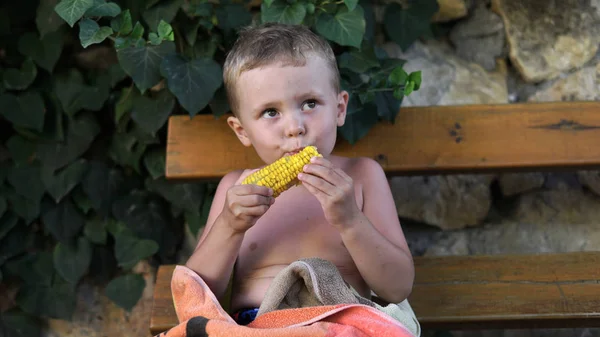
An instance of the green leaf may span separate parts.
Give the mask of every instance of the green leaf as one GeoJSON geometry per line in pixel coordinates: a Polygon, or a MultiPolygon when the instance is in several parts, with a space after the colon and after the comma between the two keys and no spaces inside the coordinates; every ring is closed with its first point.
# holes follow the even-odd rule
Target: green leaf
{"type": "Polygon", "coordinates": [[[56,270],[64,279],[72,284],[77,284],[89,268],[92,257],[92,246],[88,240],[84,237],[80,237],[75,246],[65,244],[60,242],[54,247],[53,260],[56,270]]]}
{"type": "Polygon", "coordinates": [[[114,133],[111,141],[109,151],[109,155],[112,160],[121,165],[126,167],[128,166],[133,168],[136,172],[140,172],[139,162],[146,149],[146,144],[139,140],[133,132],[128,133],[114,133]]]}
{"type": "Polygon", "coordinates": [[[411,72],[411,74],[409,76],[409,81],[413,82],[414,84],[414,91],[419,90],[422,80],[422,73],[421,71],[417,71],[415,72],[411,72]]]}
{"type": "Polygon", "coordinates": [[[389,92],[376,92],[375,102],[379,116],[388,121],[394,122],[395,118],[398,114],[401,104],[401,100],[395,98],[393,93],[389,92]]]}
{"type": "Polygon", "coordinates": [[[85,218],[75,206],[70,199],[67,198],[56,204],[44,201],[42,204],[42,220],[46,228],[53,236],[57,240],[64,243],[67,243],[78,234],[85,223],[85,218]]]}
{"type": "MultiPolygon", "coordinates": [[[[17,224],[19,219],[14,215],[10,213],[8,213],[1,216],[0,217],[0,242],[17,224]]],[[[0,261],[0,265],[2,264],[0,261]]]]}
{"type": "Polygon", "coordinates": [[[42,197],[45,190],[41,178],[41,168],[37,165],[17,165],[10,168],[7,178],[8,182],[15,188],[16,193],[32,201],[39,201],[42,197]]]}
{"type": "Polygon", "coordinates": [[[82,46],[85,48],[93,44],[101,43],[109,36],[113,33],[112,28],[108,27],[101,27],[93,20],[87,18],[80,20],[79,25],[80,29],[79,36],[82,46]]]}
{"type": "Polygon", "coordinates": [[[174,182],[168,181],[162,177],[155,180],[148,179],[146,182],[146,186],[148,190],[153,191],[161,195],[171,203],[186,210],[193,211],[199,210],[202,204],[206,188],[205,184],[192,182],[188,183],[174,182]]]}
{"type": "MultiPolygon", "coordinates": [[[[0,331],[2,331],[2,325],[4,326],[6,337],[21,337],[40,336],[42,331],[41,324],[39,318],[20,311],[12,310],[4,312],[0,315],[0,331]]],[[[2,279],[0,273],[0,281],[2,279]]]]}
{"type": "Polygon", "coordinates": [[[212,100],[209,104],[213,114],[216,118],[222,116],[227,113],[231,110],[226,93],[224,86],[221,86],[216,92],[212,100]]]}
{"type": "Polygon", "coordinates": [[[8,93],[0,94],[0,107],[2,107],[0,113],[9,121],[18,126],[31,129],[38,131],[42,131],[44,124],[45,107],[41,95],[36,91],[28,91],[18,96],[8,93]]]}
{"type": "Polygon", "coordinates": [[[160,21],[163,20],[169,23],[174,19],[177,13],[183,2],[183,0],[165,0],[160,2],[156,5],[148,9],[143,12],[142,16],[148,25],[149,29],[153,31],[157,31],[160,21]]]}
{"type": "Polygon", "coordinates": [[[108,216],[111,212],[112,204],[117,197],[126,191],[127,186],[123,172],[115,168],[109,168],[105,163],[99,162],[91,162],[88,171],[84,176],[82,182],[82,186],[84,191],[89,198],[95,210],[102,216],[108,216]]]}
{"type": "Polygon", "coordinates": [[[339,63],[340,68],[345,68],[353,71],[357,73],[363,73],[373,68],[379,68],[380,64],[372,48],[368,48],[363,46],[362,50],[358,51],[353,51],[344,53],[338,57],[339,63]]]}
{"type": "Polygon", "coordinates": [[[20,69],[12,68],[5,70],[3,77],[3,83],[6,89],[19,90],[25,90],[32,84],[35,79],[37,75],[37,68],[35,64],[31,58],[27,58],[22,64],[20,69]]]}
{"type": "Polygon", "coordinates": [[[344,2],[348,9],[350,11],[354,10],[358,3],[358,0],[344,0],[344,2]]]}
{"type": "Polygon", "coordinates": [[[32,59],[39,66],[51,73],[62,52],[63,46],[63,37],[62,32],[58,31],[59,32],[47,32],[41,40],[37,37],[35,33],[29,32],[22,35],[19,40],[18,47],[20,53],[32,59]]]}
{"type": "Polygon", "coordinates": [[[53,197],[56,202],[60,202],[64,197],[68,195],[71,191],[81,180],[87,168],[87,164],[85,159],[79,159],[58,172],[59,173],[54,174],[50,171],[46,170],[42,173],[42,178],[47,191],[53,197]]]}
{"type": "Polygon", "coordinates": [[[65,141],[61,142],[52,142],[42,143],[38,145],[38,157],[43,164],[45,169],[54,171],[63,167],[72,162],[86,152],[93,141],[100,131],[100,127],[96,121],[92,113],[86,112],[75,118],[69,120],[69,125],[65,141]]]}
{"type": "Polygon", "coordinates": [[[173,41],[174,41],[174,34],[172,26],[168,23],[163,20],[161,20],[158,26],[158,34],[161,38],[162,40],[173,41]]]}
{"type": "Polygon", "coordinates": [[[415,85],[415,83],[411,81],[409,81],[406,86],[404,90],[404,95],[408,96],[409,95],[413,92],[415,85]]]}
{"type": "Polygon", "coordinates": [[[391,86],[403,86],[406,82],[408,78],[408,75],[404,69],[400,67],[398,67],[392,71],[389,75],[388,80],[391,86]]]}
{"type": "Polygon", "coordinates": [[[65,24],[65,21],[56,13],[54,9],[57,4],[60,0],[40,0],[37,10],[36,15],[36,24],[41,38],[45,37],[48,33],[56,32],[61,26],[65,24]]]}
{"type": "Polygon", "coordinates": [[[162,38],[159,37],[157,33],[151,32],[150,32],[148,36],[149,40],[149,42],[153,45],[158,45],[162,42],[162,38]]]}
{"type": "Polygon", "coordinates": [[[115,109],[115,125],[119,125],[122,119],[126,114],[132,110],[133,106],[134,98],[138,96],[138,91],[133,87],[122,88],[119,99],[116,104],[115,109]]]}
{"type": "Polygon", "coordinates": [[[8,197],[9,204],[11,205],[14,212],[18,215],[24,220],[26,224],[30,224],[34,220],[39,217],[41,209],[41,200],[31,200],[27,198],[16,193],[11,193],[8,197]]]}
{"type": "Polygon", "coordinates": [[[440,9],[437,0],[423,0],[411,2],[408,9],[404,9],[400,4],[393,3],[385,8],[384,20],[384,28],[389,37],[400,46],[402,50],[406,50],[420,37],[424,34],[429,31],[431,17],[440,9]]]}
{"type": "Polygon", "coordinates": [[[105,85],[100,85],[92,86],[84,83],[83,77],[79,71],[72,67],[67,73],[55,77],[54,84],[54,90],[64,110],[68,115],[72,116],[84,109],[95,111],[100,110],[104,105],[110,94],[110,88],[105,85]]]}
{"type": "Polygon", "coordinates": [[[115,255],[119,266],[125,269],[131,269],[141,260],[148,258],[155,254],[159,248],[157,243],[151,240],[135,238],[137,237],[124,233],[115,236],[115,255]]]}
{"type": "Polygon", "coordinates": [[[296,2],[291,4],[284,0],[276,0],[275,2],[268,4],[264,2],[261,6],[261,19],[263,23],[270,22],[275,22],[287,24],[301,24],[306,16],[306,8],[304,4],[300,2],[296,2]]]}
{"type": "MultiPolygon", "coordinates": [[[[0,196],[0,217],[2,217],[5,213],[7,209],[8,205],[5,196],[0,196]]],[[[0,223],[0,240],[2,237],[2,228],[1,230],[2,225],[0,223]]]]}
{"type": "Polygon", "coordinates": [[[342,135],[350,144],[354,144],[368,133],[369,129],[375,125],[378,121],[378,117],[376,107],[373,103],[368,103],[361,107],[356,105],[355,104],[346,116],[345,124],[338,129],[342,135]]]}
{"type": "Polygon", "coordinates": [[[55,6],[56,13],[72,27],[85,13],[89,9],[94,5],[94,0],[62,0],[59,4],[55,6]]]}
{"type": "Polygon", "coordinates": [[[7,233],[4,238],[0,243],[0,265],[2,265],[7,261],[12,258],[21,254],[30,248],[31,243],[31,239],[33,234],[31,229],[24,226],[19,226],[17,221],[17,225],[12,227],[7,233]]]}
{"type": "Polygon", "coordinates": [[[165,175],[166,154],[164,149],[156,149],[147,152],[143,160],[146,168],[153,179],[156,179],[165,175]]]}
{"type": "Polygon", "coordinates": [[[132,30],[133,25],[132,24],[132,19],[130,10],[126,9],[117,16],[111,20],[111,27],[115,33],[116,32],[121,35],[125,35],[129,34],[132,30]]]}
{"type": "Polygon", "coordinates": [[[112,2],[108,2],[108,3],[104,0],[94,0],[93,6],[86,11],[84,15],[88,17],[105,17],[107,16],[111,17],[115,17],[121,13],[121,9],[118,4],[112,2]]]}
{"type": "Polygon", "coordinates": [[[124,71],[131,77],[142,94],[149,88],[157,84],[161,79],[161,63],[167,55],[175,53],[175,46],[173,42],[168,41],[156,46],[128,47],[117,50],[118,59],[124,71]]]}
{"type": "Polygon", "coordinates": [[[238,4],[233,3],[229,4],[223,4],[217,7],[215,13],[218,21],[218,25],[221,29],[226,30],[237,30],[241,27],[247,26],[251,23],[252,19],[252,13],[242,4],[238,4]]]}
{"type": "Polygon", "coordinates": [[[91,209],[93,208],[91,200],[89,199],[83,190],[83,189],[80,184],[79,186],[75,187],[71,195],[71,197],[73,201],[76,205],[84,214],[88,214],[91,209]]]}
{"type": "Polygon", "coordinates": [[[316,31],[326,38],[343,46],[352,46],[359,48],[361,44],[365,31],[366,24],[362,7],[359,4],[354,10],[348,11],[347,7],[341,7],[334,16],[328,13],[324,13],[318,16],[316,24],[316,31]]]}
{"type": "Polygon", "coordinates": [[[193,117],[210,102],[217,89],[222,85],[222,70],[219,64],[211,59],[198,59],[187,61],[178,55],[170,55],[165,57],[161,65],[161,74],[166,78],[169,89],[177,98],[179,102],[188,112],[193,117]]]}
{"type": "Polygon", "coordinates": [[[27,164],[31,162],[35,157],[36,146],[37,144],[25,138],[18,134],[15,134],[7,141],[6,146],[11,155],[13,161],[19,164],[27,164]]]}
{"type": "Polygon", "coordinates": [[[107,236],[106,226],[106,222],[100,219],[96,218],[86,222],[84,229],[84,233],[87,238],[92,242],[97,244],[102,245],[106,244],[107,236]]]}
{"type": "Polygon", "coordinates": [[[114,303],[128,311],[131,311],[141,297],[146,284],[144,278],[138,274],[126,274],[128,275],[121,276],[114,279],[106,286],[106,296],[111,299],[114,303]]]}
{"type": "Polygon", "coordinates": [[[168,90],[161,90],[155,98],[150,98],[146,96],[139,96],[134,99],[133,106],[132,118],[144,131],[153,135],[164,125],[174,108],[175,104],[175,99],[168,90]]]}

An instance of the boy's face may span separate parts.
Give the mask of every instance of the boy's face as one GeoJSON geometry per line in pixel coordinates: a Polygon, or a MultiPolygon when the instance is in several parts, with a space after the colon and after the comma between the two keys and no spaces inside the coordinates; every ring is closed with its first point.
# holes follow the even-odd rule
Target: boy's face
{"type": "Polygon", "coordinates": [[[236,87],[237,107],[237,117],[228,117],[228,123],[245,146],[253,146],[259,155],[265,162],[270,163],[286,155],[290,155],[308,145],[315,145],[324,156],[330,154],[335,144],[337,127],[342,125],[345,121],[348,93],[343,90],[340,94],[334,90],[332,83],[332,74],[326,63],[321,57],[307,57],[306,65],[300,67],[282,66],[278,63],[243,72],[239,78],[236,87]]]}

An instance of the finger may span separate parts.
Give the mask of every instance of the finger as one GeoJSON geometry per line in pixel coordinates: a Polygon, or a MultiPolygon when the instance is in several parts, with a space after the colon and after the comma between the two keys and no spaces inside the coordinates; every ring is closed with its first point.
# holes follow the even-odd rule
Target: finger
{"type": "Polygon", "coordinates": [[[260,216],[264,215],[269,209],[270,207],[270,205],[256,205],[258,206],[249,207],[247,208],[245,213],[248,215],[257,217],[260,216]]]}
{"type": "Polygon", "coordinates": [[[256,185],[252,184],[248,184],[246,185],[242,185],[234,186],[235,190],[235,194],[239,196],[251,195],[255,195],[272,196],[274,191],[270,188],[263,186],[256,185]]]}
{"type": "Polygon", "coordinates": [[[318,199],[320,200],[323,197],[327,195],[327,194],[309,182],[304,180],[303,179],[302,184],[311,194],[312,194],[318,199]]]}
{"type": "Polygon", "coordinates": [[[248,195],[240,197],[236,202],[239,205],[245,207],[250,207],[262,205],[267,205],[269,206],[273,204],[275,200],[276,199],[271,196],[266,196],[262,195],[252,194],[253,195],[248,195]]]}
{"type": "Polygon", "coordinates": [[[332,190],[335,189],[335,186],[326,180],[318,176],[311,174],[303,173],[298,174],[298,178],[303,184],[305,183],[313,187],[323,193],[323,194],[330,195],[332,190]]]}
{"type": "Polygon", "coordinates": [[[347,180],[345,179],[332,167],[323,166],[319,164],[306,164],[303,170],[305,172],[313,175],[318,176],[335,186],[339,186],[339,185],[347,183],[347,180]]]}

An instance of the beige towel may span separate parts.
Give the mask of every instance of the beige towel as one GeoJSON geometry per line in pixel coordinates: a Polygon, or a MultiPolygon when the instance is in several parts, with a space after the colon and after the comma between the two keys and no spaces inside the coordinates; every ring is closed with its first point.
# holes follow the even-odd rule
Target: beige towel
{"type": "Polygon", "coordinates": [[[318,258],[308,258],[295,261],[278,273],[272,282],[259,309],[257,316],[280,309],[298,308],[325,305],[348,304],[361,304],[373,307],[394,318],[405,326],[416,336],[420,336],[421,331],[419,323],[407,300],[397,304],[391,303],[384,307],[368,299],[361,296],[350,286],[344,281],[336,266],[332,263],[326,260],[318,258]]]}

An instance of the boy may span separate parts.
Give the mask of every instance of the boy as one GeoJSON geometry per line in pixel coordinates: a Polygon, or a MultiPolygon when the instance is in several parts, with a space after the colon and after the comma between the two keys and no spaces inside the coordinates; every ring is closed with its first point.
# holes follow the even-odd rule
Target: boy
{"type": "Polygon", "coordinates": [[[388,302],[399,303],[410,295],[414,274],[412,258],[403,234],[386,177],[379,164],[369,158],[344,158],[330,155],[335,145],[337,127],[344,124],[349,94],[339,88],[339,75],[335,57],[329,45],[306,27],[277,24],[267,24],[244,30],[229,54],[224,66],[224,81],[233,115],[226,120],[244,146],[252,146],[263,161],[268,164],[283,156],[294,154],[305,146],[314,145],[323,156],[312,160],[298,177],[302,184],[283,192],[275,201],[269,188],[255,185],[240,185],[241,181],[254,170],[235,171],[225,175],[218,185],[205,227],[195,251],[185,265],[200,275],[217,297],[223,296],[233,272],[233,282],[230,312],[234,313],[259,307],[272,279],[289,264],[301,258],[320,257],[335,264],[346,282],[365,298],[370,298],[371,290],[388,302]]]}

